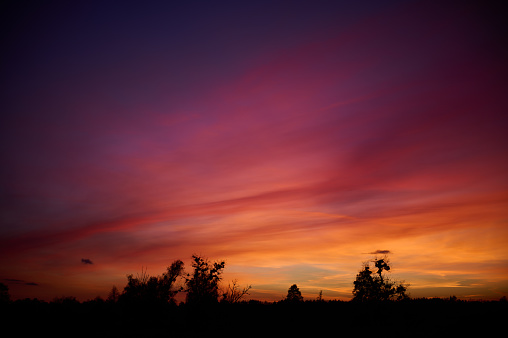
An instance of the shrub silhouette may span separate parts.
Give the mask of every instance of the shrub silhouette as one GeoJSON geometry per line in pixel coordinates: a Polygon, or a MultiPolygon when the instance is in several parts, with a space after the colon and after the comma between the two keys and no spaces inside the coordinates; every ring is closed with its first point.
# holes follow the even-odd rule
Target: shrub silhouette
{"type": "Polygon", "coordinates": [[[353,301],[361,301],[359,302],[372,301],[401,300],[408,298],[406,292],[408,286],[391,280],[383,274],[383,271],[389,271],[390,268],[388,260],[385,256],[384,258],[376,258],[373,260],[375,269],[376,267],[377,271],[371,271],[370,262],[367,262],[362,270],[358,273],[354,282],[353,296],[353,301]]]}

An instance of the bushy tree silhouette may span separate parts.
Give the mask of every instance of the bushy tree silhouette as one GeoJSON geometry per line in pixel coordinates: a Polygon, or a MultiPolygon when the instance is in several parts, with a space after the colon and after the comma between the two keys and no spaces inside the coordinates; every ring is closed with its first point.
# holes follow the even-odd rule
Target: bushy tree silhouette
{"type": "Polygon", "coordinates": [[[225,268],[225,261],[216,262],[212,263],[206,259],[196,255],[192,255],[193,260],[192,265],[194,269],[193,275],[187,274],[186,280],[187,290],[186,303],[192,305],[207,305],[217,303],[219,295],[219,283],[221,279],[222,270],[225,268]]]}
{"type": "Polygon", "coordinates": [[[292,303],[304,301],[301,293],[297,285],[295,284],[293,284],[288,290],[288,292],[285,300],[292,303]]]}
{"type": "Polygon", "coordinates": [[[154,276],[150,277],[146,272],[142,270],[142,273],[135,278],[131,275],[127,276],[128,282],[119,300],[128,303],[137,303],[162,304],[174,303],[174,296],[181,290],[174,288],[177,278],[182,275],[184,264],[181,260],[177,260],[168,267],[166,272],[161,276],[154,276]]]}
{"type": "Polygon", "coordinates": [[[408,297],[406,293],[408,285],[390,280],[383,272],[391,270],[386,256],[383,258],[376,258],[373,260],[375,269],[376,267],[377,271],[371,271],[370,262],[365,263],[363,269],[358,273],[354,282],[353,296],[353,301],[362,301],[360,302],[371,301],[402,300],[408,297]]]}

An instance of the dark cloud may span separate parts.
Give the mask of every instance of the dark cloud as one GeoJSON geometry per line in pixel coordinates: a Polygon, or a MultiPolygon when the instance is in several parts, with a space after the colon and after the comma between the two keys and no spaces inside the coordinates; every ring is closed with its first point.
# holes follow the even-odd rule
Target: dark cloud
{"type": "Polygon", "coordinates": [[[5,281],[11,284],[27,285],[32,286],[37,286],[40,284],[33,282],[28,282],[23,280],[17,279],[2,279],[5,281]]]}
{"type": "Polygon", "coordinates": [[[391,254],[393,253],[389,250],[375,250],[377,251],[369,252],[369,254],[391,254]]]}
{"type": "Polygon", "coordinates": [[[82,258],[81,261],[83,264],[93,264],[93,263],[90,259],[86,259],[82,258]]]}

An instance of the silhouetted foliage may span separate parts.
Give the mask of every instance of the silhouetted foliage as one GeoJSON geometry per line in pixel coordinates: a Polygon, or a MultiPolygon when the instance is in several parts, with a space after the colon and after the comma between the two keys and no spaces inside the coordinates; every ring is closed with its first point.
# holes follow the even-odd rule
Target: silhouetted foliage
{"type": "Polygon", "coordinates": [[[390,268],[388,260],[385,256],[384,258],[376,258],[373,260],[375,269],[377,267],[377,271],[371,271],[370,262],[367,262],[362,270],[358,273],[354,282],[353,296],[353,301],[358,301],[362,302],[369,301],[376,301],[399,300],[408,298],[406,293],[407,289],[407,285],[392,281],[384,275],[383,271],[389,271],[390,268]]]}
{"type": "Polygon", "coordinates": [[[121,295],[119,290],[118,289],[114,284],[113,286],[109,294],[108,293],[107,301],[109,302],[116,303],[121,295]]]}
{"type": "Polygon", "coordinates": [[[322,302],[323,300],[323,292],[321,289],[320,291],[317,298],[316,299],[318,302],[322,302]]]}
{"type": "Polygon", "coordinates": [[[227,289],[223,292],[221,301],[223,302],[232,303],[236,303],[240,301],[245,295],[250,294],[247,292],[251,289],[251,285],[247,285],[249,286],[242,288],[244,289],[239,289],[238,285],[237,284],[237,280],[233,280],[232,283],[228,284],[228,285],[227,289]]]}
{"type": "MultiPolygon", "coordinates": [[[[50,302],[26,299],[13,301],[3,304],[4,322],[15,328],[19,336],[32,336],[50,333],[54,336],[160,337],[164,336],[183,337],[191,336],[199,337],[209,335],[219,328],[221,337],[251,336],[320,336],[329,334],[330,326],[324,323],[339,323],[341,335],[360,337],[386,337],[483,336],[493,336],[498,330],[497,326],[508,316],[508,302],[505,296],[498,301],[465,301],[456,297],[425,299],[409,299],[403,302],[323,300],[321,291],[317,299],[304,301],[298,286],[294,284],[289,288],[287,297],[280,302],[242,301],[241,297],[249,292],[250,286],[240,288],[235,279],[221,292],[219,288],[224,262],[212,263],[198,256],[193,256],[194,273],[185,275],[188,304],[182,303],[178,306],[169,306],[179,290],[177,279],[183,277],[183,262],[175,261],[162,276],[150,277],[144,269],[136,278],[129,276],[127,285],[117,301],[118,289],[114,286],[105,301],[99,297],[81,303],[74,297],[59,297],[50,302]],[[389,330],[384,330],[387,324],[387,313],[397,325],[390,325],[389,330]],[[249,325],[246,332],[246,320],[256,325],[249,325]],[[214,304],[213,308],[200,306],[214,304]],[[367,323],[372,327],[363,329],[367,323]]],[[[405,294],[406,286],[389,280],[385,274],[390,268],[389,262],[385,258],[373,260],[358,273],[354,291],[364,298],[355,300],[383,300],[400,298],[398,293],[405,294]]]]}
{"type": "Polygon", "coordinates": [[[170,303],[174,303],[174,297],[181,289],[174,289],[175,283],[178,277],[182,275],[184,263],[180,260],[175,260],[162,276],[153,276],[151,277],[144,271],[135,278],[131,275],[127,276],[128,282],[124,289],[123,293],[119,298],[120,301],[131,303],[141,303],[158,304],[162,305],[170,303]]]}
{"type": "Polygon", "coordinates": [[[79,304],[79,301],[73,296],[65,296],[63,297],[57,297],[53,299],[52,304],[63,305],[61,306],[70,307],[75,306],[79,304]]]}
{"type": "Polygon", "coordinates": [[[303,301],[303,298],[301,293],[299,289],[296,284],[293,284],[288,290],[288,292],[285,300],[292,303],[296,302],[300,302],[303,301]]]}
{"type": "Polygon", "coordinates": [[[219,283],[221,279],[222,270],[225,268],[225,261],[211,263],[206,259],[196,255],[192,255],[193,260],[192,265],[194,269],[193,275],[187,274],[186,283],[187,287],[186,289],[187,293],[186,300],[189,305],[203,305],[217,303],[219,295],[219,283]]]}
{"type": "Polygon", "coordinates": [[[10,302],[10,298],[8,286],[3,283],[0,283],[0,304],[5,304],[10,302]]]}
{"type": "Polygon", "coordinates": [[[15,327],[17,335],[24,337],[38,336],[50,333],[52,337],[58,336],[103,337],[203,337],[219,331],[222,337],[299,336],[325,336],[330,334],[330,323],[336,323],[342,336],[367,337],[408,337],[471,336],[488,337],[498,335],[499,327],[508,315],[508,301],[467,301],[453,298],[413,299],[402,302],[355,302],[332,300],[318,302],[314,299],[295,303],[285,301],[275,302],[263,302],[254,300],[231,303],[221,302],[216,304],[211,312],[208,307],[201,312],[194,312],[195,308],[184,305],[172,307],[155,307],[157,311],[151,311],[152,307],[143,307],[132,315],[132,308],[121,302],[115,303],[104,301],[98,298],[81,303],[69,296],[49,303],[35,299],[16,300],[7,304],[2,318],[8,327],[15,327]]]}

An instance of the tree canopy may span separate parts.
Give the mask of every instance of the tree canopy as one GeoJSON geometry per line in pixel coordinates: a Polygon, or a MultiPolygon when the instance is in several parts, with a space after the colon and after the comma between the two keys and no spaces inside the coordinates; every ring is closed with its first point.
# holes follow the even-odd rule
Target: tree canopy
{"type": "Polygon", "coordinates": [[[181,260],[175,260],[167,269],[167,271],[160,276],[153,276],[151,277],[144,271],[135,278],[132,274],[127,276],[128,282],[124,289],[123,293],[120,297],[120,301],[139,303],[162,304],[174,303],[174,296],[178,293],[179,289],[175,288],[175,283],[178,277],[182,275],[184,264],[181,260]]]}
{"type": "Polygon", "coordinates": [[[303,297],[297,285],[296,284],[292,284],[289,289],[286,297],[286,301],[291,302],[298,302],[303,301],[303,297]]]}
{"type": "Polygon", "coordinates": [[[193,259],[192,266],[194,270],[192,275],[187,274],[186,282],[187,288],[186,287],[187,294],[186,299],[187,303],[194,305],[201,305],[214,303],[218,302],[219,292],[219,283],[222,279],[221,275],[225,265],[225,261],[216,262],[212,263],[206,259],[193,254],[192,259],[193,259]]]}
{"type": "Polygon", "coordinates": [[[353,296],[353,301],[362,301],[360,302],[371,301],[401,300],[408,297],[406,293],[408,285],[401,282],[393,281],[384,274],[384,270],[389,272],[390,268],[388,260],[385,256],[384,258],[375,258],[373,261],[376,271],[371,270],[370,262],[365,263],[363,269],[358,273],[354,282],[353,296]]]}

